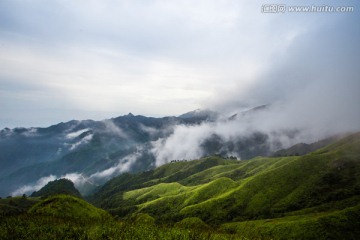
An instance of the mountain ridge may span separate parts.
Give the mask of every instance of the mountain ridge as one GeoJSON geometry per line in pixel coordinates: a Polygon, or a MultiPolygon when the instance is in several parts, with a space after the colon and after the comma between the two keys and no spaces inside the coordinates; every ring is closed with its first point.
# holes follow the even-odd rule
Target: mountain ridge
{"type": "Polygon", "coordinates": [[[249,225],[266,236],[276,239],[287,239],[292,237],[296,239],[332,239],[337,236],[346,236],[353,240],[356,234],[355,223],[360,223],[360,174],[360,132],[344,137],[303,156],[272,157],[268,158],[259,157],[246,161],[239,161],[219,158],[215,156],[192,161],[182,161],[169,163],[155,169],[143,173],[122,175],[111,180],[98,190],[89,200],[93,203],[124,219],[135,214],[146,214],[155,219],[155,222],[179,225],[180,222],[186,222],[192,219],[196,222],[219,228],[228,233],[239,232],[250,238],[258,235],[249,229],[249,225]],[[298,227],[293,226],[296,221],[300,221],[298,227]],[[325,231],[323,237],[317,233],[325,231]]]}
{"type": "MultiPolygon", "coordinates": [[[[8,239],[12,237],[23,239],[83,238],[92,239],[108,238],[119,239],[285,239],[357,239],[359,235],[360,213],[360,131],[343,137],[323,147],[302,156],[258,157],[245,161],[212,156],[191,161],[177,160],[153,169],[136,173],[124,173],[112,179],[96,190],[93,195],[86,198],[92,205],[82,199],[68,195],[55,195],[48,197],[10,197],[0,200],[0,238],[8,239]]],[[[45,189],[58,191],[54,184],[49,184],[45,189]]],[[[56,180],[55,183],[61,182],[65,180],[56,180]]]]}
{"type": "MultiPolygon", "coordinates": [[[[158,159],[165,150],[165,160],[160,159],[160,164],[180,159],[192,160],[185,155],[191,149],[183,149],[185,157],[180,154],[180,158],[167,153],[167,142],[170,143],[171,151],[177,152],[177,147],[171,143],[175,136],[180,136],[179,142],[184,131],[194,130],[194,138],[198,146],[196,158],[217,155],[225,157],[234,157],[245,160],[258,156],[272,156],[274,145],[277,150],[282,146],[277,142],[272,143],[272,133],[254,131],[227,137],[217,133],[213,128],[220,128],[225,124],[230,124],[230,128],[238,126],[238,122],[243,116],[247,122],[249,117],[256,117],[268,109],[268,105],[262,105],[239,114],[235,117],[226,118],[222,117],[216,120],[210,117],[217,114],[210,110],[197,110],[184,114],[183,118],[177,117],[165,117],[159,118],[130,114],[100,121],[86,120],[81,121],[75,120],[60,123],[44,128],[24,128],[4,129],[0,131],[0,190],[0,196],[29,194],[40,189],[46,182],[61,178],[70,178],[83,195],[87,195],[98,186],[115,176],[124,172],[139,172],[151,169],[158,165],[158,159]],[[204,135],[196,140],[198,133],[204,135]]],[[[290,139],[300,132],[296,130],[290,130],[277,133],[290,139]]],[[[186,136],[191,137],[190,131],[186,136]]],[[[189,139],[185,141],[193,141],[189,139]]]]}

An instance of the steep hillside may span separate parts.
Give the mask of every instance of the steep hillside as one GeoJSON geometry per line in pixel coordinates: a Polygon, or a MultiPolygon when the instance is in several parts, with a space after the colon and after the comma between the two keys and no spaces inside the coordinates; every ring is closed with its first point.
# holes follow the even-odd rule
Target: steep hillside
{"type": "MultiPolygon", "coordinates": [[[[268,156],[281,147],[281,143],[271,144],[272,134],[256,130],[244,133],[240,132],[231,137],[225,137],[218,131],[213,131],[216,127],[237,129],[242,121],[247,122],[250,116],[256,118],[262,111],[266,111],[266,107],[260,106],[231,118],[225,116],[219,117],[218,113],[207,110],[198,110],[175,117],[154,118],[130,114],[101,121],[86,120],[82,121],[74,120],[44,128],[20,128],[0,130],[0,196],[4,197],[9,195],[18,196],[31,193],[38,190],[49,181],[61,178],[71,178],[80,192],[84,195],[91,193],[96,187],[103,184],[113,177],[125,172],[142,172],[176,159],[185,159],[189,160],[214,155],[228,157],[233,156],[243,160],[252,158],[256,156],[268,156]],[[194,143],[180,150],[176,148],[175,140],[181,142],[183,131],[191,131],[185,134],[187,142],[194,141],[194,143]],[[197,139],[197,133],[189,133],[205,127],[202,138],[197,139]],[[276,150],[272,147],[276,145],[276,150]]],[[[274,134],[293,139],[295,132],[284,131],[274,134]]]]}
{"type": "Polygon", "coordinates": [[[57,195],[48,198],[36,204],[31,208],[29,209],[28,213],[33,214],[48,216],[55,216],[61,218],[71,218],[82,219],[83,221],[94,220],[100,220],[104,218],[110,218],[109,214],[103,210],[95,207],[88,203],[78,198],[68,195],[57,195]]]}
{"type": "Polygon", "coordinates": [[[74,185],[70,180],[66,179],[60,179],[52,181],[51,181],[46,185],[38,191],[33,192],[30,197],[38,197],[42,196],[43,197],[62,194],[70,195],[81,198],[81,195],[74,185]]]}
{"type": "MultiPolygon", "coordinates": [[[[92,197],[92,201],[98,205],[121,217],[126,217],[136,213],[148,214],[156,219],[160,223],[178,222],[184,219],[195,217],[208,224],[217,226],[234,221],[233,225],[223,226],[230,231],[238,231],[236,226],[241,226],[247,222],[260,227],[261,223],[253,220],[260,219],[276,219],[273,225],[267,224],[262,231],[278,231],[297,219],[307,224],[299,225],[297,235],[290,229],[284,236],[299,236],[305,233],[307,225],[314,225],[309,231],[327,231],[326,222],[330,221],[329,225],[344,232],[345,236],[353,236],[353,224],[348,221],[359,222],[360,180],[360,132],[339,140],[334,143],[309,154],[302,156],[264,158],[260,157],[245,161],[238,161],[216,158],[206,158],[189,162],[177,162],[168,164],[154,170],[135,175],[129,174],[120,176],[107,183],[92,197]]],[[[312,236],[309,232],[303,236],[312,236]]]]}

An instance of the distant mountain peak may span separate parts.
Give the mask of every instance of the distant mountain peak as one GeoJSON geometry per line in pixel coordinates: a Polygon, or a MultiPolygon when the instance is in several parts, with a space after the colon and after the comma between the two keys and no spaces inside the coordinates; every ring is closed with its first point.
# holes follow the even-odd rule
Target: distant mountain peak
{"type": "Polygon", "coordinates": [[[191,111],[178,116],[178,118],[185,119],[190,119],[207,120],[216,120],[217,116],[218,118],[218,113],[209,109],[198,109],[191,111]]]}

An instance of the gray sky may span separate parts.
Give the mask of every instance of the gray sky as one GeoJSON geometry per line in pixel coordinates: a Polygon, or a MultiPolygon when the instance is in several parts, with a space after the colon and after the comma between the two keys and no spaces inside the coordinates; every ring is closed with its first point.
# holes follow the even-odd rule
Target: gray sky
{"type": "MultiPolygon", "coordinates": [[[[291,101],[298,111],[315,102],[328,113],[351,114],[351,122],[359,119],[359,81],[360,7],[358,1],[344,0],[331,1],[313,0],[282,1],[288,6],[303,5],[354,6],[354,13],[262,13],[261,8],[265,1],[218,0],[198,1],[151,1],[79,0],[73,1],[61,0],[0,0],[0,128],[22,126],[45,126],[73,119],[101,119],[114,117],[128,113],[155,116],[176,115],[199,108],[211,108],[231,112],[241,108],[267,103],[291,101]]],[[[316,114],[316,108],[307,111],[307,114],[316,114]]]]}

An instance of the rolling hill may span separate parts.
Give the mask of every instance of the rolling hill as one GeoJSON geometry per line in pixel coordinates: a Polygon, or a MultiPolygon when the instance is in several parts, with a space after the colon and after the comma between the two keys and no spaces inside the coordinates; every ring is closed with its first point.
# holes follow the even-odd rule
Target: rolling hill
{"type": "Polygon", "coordinates": [[[258,157],[244,161],[213,156],[191,161],[175,161],[150,170],[138,173],[124,173],[112,179],[97,189],[95,193],[87,198],[88,202],[73,195],[52,195],[64,189],[74,190],[73,184],[68,180],[58,180],[51,182],[36,193],[43,197],[8,197],[0,200],[0,239],[185,239],[346,239],[358,239],[360,220],[360,132],[342,138],[322,148],[301,156],[273,157],[258,157]]]}
{"type": "Polygon", "coordinates": [[[239,161],[214,157],[209,157],[193,161],[186,161],[169,163],[156,169],[137,174],[124,174],[111,180],[98,190],[90,199],[94,204],[103,208],[120,217],[127,218],[135,214],[146,214],[154,218],[157,223],[180,223],[195,218],[208,225],[219,228],[228,233],[240,232],[249,238],[258,237],[262,234],[278,239],[337,239],[341,238],[354,239],[359,232],[355,226],[359,226],[360,220],[360,132],[341,139],[318,150],[302,156],[280,157],[273,157],[269,158],[259,157],[246,161],[239,161]]]}

